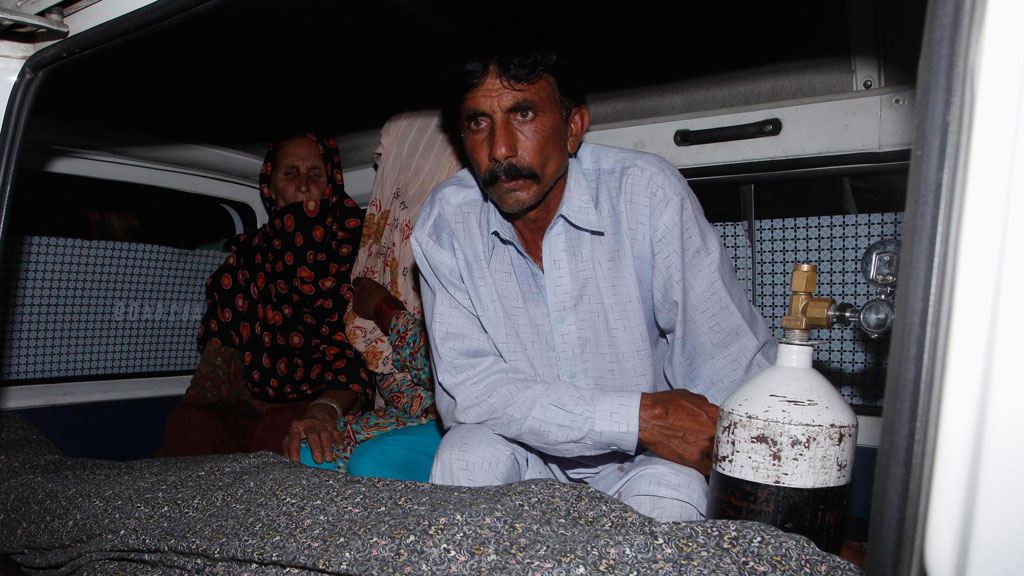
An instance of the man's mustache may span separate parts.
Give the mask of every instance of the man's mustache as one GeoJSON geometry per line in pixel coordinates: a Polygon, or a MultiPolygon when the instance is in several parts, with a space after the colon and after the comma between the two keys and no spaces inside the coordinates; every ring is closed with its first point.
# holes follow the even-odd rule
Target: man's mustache
{"type": "Polygon", "coordinates": [[[537,172],[528,167],[518,165],[512,162],[501,162],[493,165],[485,172],[481,179],[481,183],[484,188],[488,188],[503,180],[513,181],[518,180],[532,180],[539,183],[540,178],[537,172]]]}

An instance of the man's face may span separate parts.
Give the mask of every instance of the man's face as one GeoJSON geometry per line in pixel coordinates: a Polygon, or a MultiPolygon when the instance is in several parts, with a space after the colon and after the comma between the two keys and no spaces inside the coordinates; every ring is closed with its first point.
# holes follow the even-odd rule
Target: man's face
{"type": "Polygon", "coordinates": [[[270,185],[275,204],[279,208],[285,205],[301,201],[322,199],[326,193],[327,183],[326,167],[317,143],[308,138],[298,137],[282,142],[276,150],[271,167],[270,185]]]}
{"type": "Polygon", "coordinates": [[[478,181],[491,200],[503,214],[511,216],[522,215],[537,207],[554,188],[560,194],[564,188],[569,155],[576,150],[589,120],[578,117],[587,110],[582,106],[575,108],[568,120],[563,117],[559,93],[552,79],[546,75],[536,82],[526,85],[503,85],[498,76],[491,72],[482,83],[465,95],[461,109],[460,122],[465,150],[478,181]]]}

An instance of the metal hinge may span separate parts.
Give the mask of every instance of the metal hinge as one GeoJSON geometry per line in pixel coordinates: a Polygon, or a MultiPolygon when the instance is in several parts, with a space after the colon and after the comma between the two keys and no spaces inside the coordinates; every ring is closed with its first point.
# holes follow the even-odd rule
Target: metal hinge
{"type": "Polygon", "coordinates": [[[26,42],[54,40],[54,34],[58,37],[66,36],[69,32],[69,28],[64,22],[64,12],[60,6],[61,0],[0,0],[0,39],[26,42]],[[44,38],[35,38],[41,33],[46,33],[44,38]]]}

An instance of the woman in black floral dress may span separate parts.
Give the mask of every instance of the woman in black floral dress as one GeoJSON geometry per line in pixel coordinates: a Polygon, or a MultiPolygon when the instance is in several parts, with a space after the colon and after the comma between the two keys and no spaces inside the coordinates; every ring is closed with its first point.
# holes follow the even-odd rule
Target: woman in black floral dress
{"type": "Polygon", "coordinates": [[[183,400],[169,417],[162,454],[169,456],[269,450],[284,454],[298,454],[300,440],[307,439],[315,458],[333,460],[331,445],[339,434],[336,424],[341,417],[358,412],[373,392],[362,358],[345,340],[343,316],[351,298],[349,271],[357,253],[363,212],[344,191],[339,152],[333,141],[310,134],[298,134],[283,138],[270,147],[260,173],[260,194],[270,220],[257,231],[238,236],[229,243],[230,255],[207,281],[207,309],[197,338],[202,351],[200,363],[183,400]]]}

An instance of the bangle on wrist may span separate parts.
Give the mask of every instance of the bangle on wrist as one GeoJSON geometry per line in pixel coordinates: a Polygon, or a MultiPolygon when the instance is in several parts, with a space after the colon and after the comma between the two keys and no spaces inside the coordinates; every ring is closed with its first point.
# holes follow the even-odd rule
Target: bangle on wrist
{"type": "Polygon", "coordinates": [[[336,411],[338,420],[343,416],[343,411],[339,403],[332,399],[323,397],[319,397],[311,402],[310,408],[315,405],[320,404],[327,405],[331,407],[336,411]]]}

